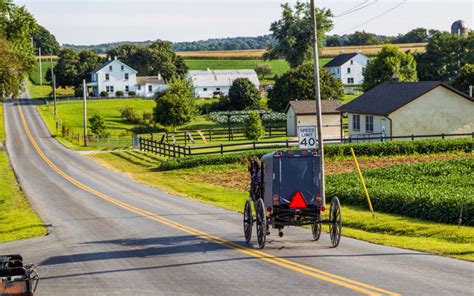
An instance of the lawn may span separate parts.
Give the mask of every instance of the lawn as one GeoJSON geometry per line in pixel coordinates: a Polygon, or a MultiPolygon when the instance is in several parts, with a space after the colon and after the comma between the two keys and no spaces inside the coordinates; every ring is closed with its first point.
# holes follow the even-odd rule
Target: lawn
{"type": "MultiPolygon", "coordinates": [[[[241,212],[244,204],[248,197],[246,164],[236,164],[201,166],[196,168],[184,169],[162,172],[157,171],[161,160],[155,156],[138,152],[131,151],[107,154],[99,154],[91,156],[100,163],[109,168],[124,172],[139,181],[162,189],[170,193],[181,195],[230,210],[241,212]]],[[[426,221],[393,214],[377,213],[374,220],[370,212],[361,207],[343,205],[343,212],[344,224],[343,235],[375,243],[422,251],[474,261],[474,231],[473,227],[451,225],[426,221]]],[[[342,166],[347,167],[348,163],[342,166]]]]}
{"type": "MultiPolygon", "coordinates": [[[[0,243],[10,241],[29,238],[46,234],[46,229],[42,222],[31,208],[26,197],[22,192],[17,182],[16,178],[10,165],[8,156],[5,151],[0,151],[0,239],[0,243]]],[[[3,112],[3,106],[0,102],[0,142],[4,141],[3,112]]]]}
{"type": "MultiPolygon", "coordinates": [[[[52,65],[54,65],[54,67],[57,63],[57,61],[53,61],[53,64],[49,61],[47,61],[43,60],[41,66],[42,64],[42,81],[43,85],[49,85],[50,81],[46,79],[46,73],[50,70],[52,65]]],[[[33,84],[38,85],[40,85],[40,71],[39,62],[36,62],[32,72],[29,77],[33,84]]]]}

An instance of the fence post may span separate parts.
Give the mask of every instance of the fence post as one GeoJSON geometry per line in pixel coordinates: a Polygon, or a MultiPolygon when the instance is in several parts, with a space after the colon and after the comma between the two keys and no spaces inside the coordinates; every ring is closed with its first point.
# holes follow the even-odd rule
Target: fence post
{"type": "MultiPolygon", "coordinates": [[[[212,139],[212,130],[209,130],[209,140],[211,143],[212,139]]],[[[473,135],[474,137],[474,134],[473,135]]]]}
{"type": "Polygon", "coordinates": [[[186,131],[183,132],[184,136],[184,144],[186,147],[187,144],[186,131]]]}
{"type": "Polygon", "coordinates": [[[188,148],[188,155],[191,156],[192,155],[192,151],[190,145],[188,148]]]}
{"type": "Polygon", "coordinates": [[[444,133],[442,133],[442,134],[442,138],[444,141],[445,137],[444,133]]]}
{"type": "Polygon", "coordinates": [[[413,142],[414,138],[414,135],[412,134],[411,139],[413,142]]]}
{"type": "Polygon", "coordinates": [[[221,144],[221,154],[222,156],[224,152],[223,148],[223,144],[221,144]]]}
{"type": "Polygon", "coordinates": [[[254,140],[253,143],[253,150],[256,150],[256,144],[254,140]]]}
{"type": "Polygon", "coordinates": [[[269,131],[269,136],[271,139],[272,135],[272,127],[270,124],[269,131]]]}
{"type": "Polygon", "coordinates": [[[287,138],[286,142],[286,146],[288,149],[289,145],[289,142],[287,138]]]}

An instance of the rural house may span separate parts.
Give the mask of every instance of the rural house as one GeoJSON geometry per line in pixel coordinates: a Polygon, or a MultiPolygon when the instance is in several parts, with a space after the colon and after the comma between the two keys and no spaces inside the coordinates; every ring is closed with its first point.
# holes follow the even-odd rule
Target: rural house
{"type": "Polygon", "coordinates": [[[379,85],[350,102],[338,108],[339,111],[347,113],[349,120],[349,137],[354,139],[380,135],[393,136],[428,135],[437,134],[470,133],[474,132],[474,99],[442,82],[427,81],[425,82],[386,82],[379,85]]]}
{"type": "Polygon", "coordinates": [[[92,96],[99,97],[102,92],[107,92],[109,96],[115,96],[116,91],[122,91],[126,97],[130,92],[136,92],[137,96],[146,97],[153,97],[157,91],[161,91],[167,88],[167,86],[161,76],[162,75],[141,77],[137,75],[137,71],[122,62],[116,58],[110,59],[107,62],[91,72],[91,81],[86,85],[92,87],[92,96]]]}
{"type": "MultiPolygon", "coordinates": [[[[316,115],[316,102],[313,100],[303,100],[299,101],[290,101],[285,110],[287,118],[287,136],[297,137],[298,126],[317,126],[316,115]]],[[[342,125],[342,118],[341,114],[337,109],[340,105],[340,100],[321,100],[322,121],[323,125],[322,129],[323,139],[339,139],[343,136],[342,125]]]]}
{"type": "Polygon", "coordinates": [[[221,93],[227,95],[234,81],[239,78],[248,78],[256,87],[258,89],[260,85],[257,73],[253,70],[209,70],[193,70],[188,72],[188,78],[191,82],[193,86],[195,96],[198,98],[211,98],[221,93]]]}
{"type": "Polygon", "coordinates": [[[330,74],[341,80],[344,85],[359,85],[363,83],[363,69],[367,66],[369,59],[368,57],[360,53],[340,54],[327,63],[324,67],[330,74]]]}

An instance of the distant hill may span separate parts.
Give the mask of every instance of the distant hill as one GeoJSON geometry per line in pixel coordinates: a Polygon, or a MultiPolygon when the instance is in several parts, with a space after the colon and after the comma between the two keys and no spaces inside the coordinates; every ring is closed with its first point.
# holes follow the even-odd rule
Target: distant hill
{"type": "MultiPolygon", "coordinates": [[[[221,38],[204,40],[189,42],[181,42],[173,43],[173,49],[178,52],[184,51],[188,52],[193,51],[214,51],[237,50],[265,49],[273,41],[270,35],[263,35],[265,36],[251,37],[241,37],[221,38]]],[[[111,49],[123,44],[132,44],[140,46],[146,46],[154,41],[149,40],[147,41],[143,41],[137,42],[127,41],[108,43],[93,45],[83,45],[63,44],[62,48],[70,48],[76,51],[89,50],[95,50],[98,54],[105,53],[111,49]]]]}

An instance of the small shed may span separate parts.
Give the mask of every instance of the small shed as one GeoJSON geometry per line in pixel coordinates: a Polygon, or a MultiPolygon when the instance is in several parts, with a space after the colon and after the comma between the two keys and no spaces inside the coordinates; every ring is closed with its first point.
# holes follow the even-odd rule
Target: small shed
{"type": "MultiPolygon", "coordinates": [[[[287,118],[287,136],[297,137],[298,126],[317,126],[316,113],[316,102],[313,100],[303,100],[299,101],[290,101],[285,110],[287,118]]],[[[343,136],[342,123],[342,118],[341,114],[337,109],[341,104],[339,100],[321,100],[322,120],[322,129],[323,139],[339,139],[343,136]]]]}

